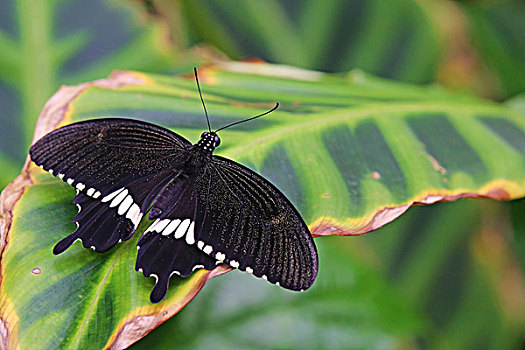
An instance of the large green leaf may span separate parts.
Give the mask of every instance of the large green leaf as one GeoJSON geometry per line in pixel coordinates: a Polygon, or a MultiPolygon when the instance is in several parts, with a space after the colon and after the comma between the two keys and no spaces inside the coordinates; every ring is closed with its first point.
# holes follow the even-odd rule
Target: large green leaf
{"type": "MultiPolygon", "coordinates": [[[[519,112],[463,95],[453,95],[436,88],[423,88],[380,80],[358,72],[337,76],[266,64],[226,63],[201,70],[203,89],[214,127],[255,114],[272,106],[277,99],[282,107],[270,116],[221,132],[224,144],[218,151],[257,170],[278,185],[297,206],[315,235],[363,233],[377,228],[401,215],[411,205],[466,197],[517,198],[525,194],[525,121],[519,112]]],[[[39,344],[41,348],[92,346],[119,346],[133,342],[184,306],[211,276],[225,271],[201,272],[186,280],[174,278],[167,299],[153,307],[146,297],[153,283],[133,271],[136,238],[104,254],[95,254],[76,245],[65,254],[53,258],[51,251],[55,242],[75,228],[71,222],[75,209],[71,202],[74,190],[27,163],[22,175],[2,193],[2,229],[4,242],[2,259],[1,316],[5,326],[3,341],[26,348],[39,344]]],[[[107,80],[62,89],[48,102],[37,125],[35,139],[59,125],[87,118],[125,116],[147,120],[175,129],[190,140],[196,141],[206,125],[192,75],[173,77],[120,71],[107,80]]]]}
{"type": "Polygon", "coordinates": [[[0,122],[0,189],[15,177],[22,165],[25,157],[25,148],[31,141],[35,122],[45,102],[62,83],[73,83],[105,77],[114,69],[135,69],[162,72],[172,66],[174,58],[170,44],[167,39],[168,33],[160,22],[148,23],[139,15],[134,7],[122,1],[107,0],[71,1],[45,0],[2,0],[0,4],[0,122]]]}

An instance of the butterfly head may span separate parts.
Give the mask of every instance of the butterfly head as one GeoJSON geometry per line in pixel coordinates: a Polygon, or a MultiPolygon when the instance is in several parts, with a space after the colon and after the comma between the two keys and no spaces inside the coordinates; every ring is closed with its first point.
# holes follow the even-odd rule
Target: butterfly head
{"type": "Polygon", "coordinates": [[[200,147],[212,153],[214,149],[220,145],[220,139],[218,135],[214,132],[210,132],[206,131],[201,134],[201,138],[197,144],[200,147]]]}

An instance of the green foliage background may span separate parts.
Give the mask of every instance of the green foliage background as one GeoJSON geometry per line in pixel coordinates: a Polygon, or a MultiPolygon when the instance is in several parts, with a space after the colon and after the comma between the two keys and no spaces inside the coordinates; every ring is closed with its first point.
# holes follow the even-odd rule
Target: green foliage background
{"type": "MultiPolygon", "coordinates": [[[[355,68],[400,81],[423,84],[432,83],[497,100],[519,109],[525,105],[525,5],[520,1],[369,0],[331,1],[155,0],[143,1],[106,0],[3,0],[0,7],[0,189],[16,176],[27,154],[35,122],[45,102],[61,84],[72,84],[105,77],[114,69],[134,69],[149,72],[189,72],[191,65],[209,61],[202,51],[189,49],[194,45],[211,45],[233,59],[257,57],[273,62],[332,72],[344,72],[355,68]]],[[[525,230],[523,201],[497,203],[490,201],[469,201],[417,208],[382,229],[362,237],[318,238],[322,267],[315,289],[297,296],[235,272],[213,280],[188,307],[133,348],[211,347],[268,348],[337,348],[521,348],[525,338],[524,300],[525,230]]]]}

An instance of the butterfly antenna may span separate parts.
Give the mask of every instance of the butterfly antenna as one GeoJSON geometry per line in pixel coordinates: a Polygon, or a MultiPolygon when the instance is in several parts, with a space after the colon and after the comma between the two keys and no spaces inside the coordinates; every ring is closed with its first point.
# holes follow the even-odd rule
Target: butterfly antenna
{"type": "Polygon", "coordinates": [[[275,106],[271,109],[263,113],[250,118],[232,123],[215,130],[215,132],[225,129],[238,124],[242,123],[261,117],[270,113],[274,111],[279,107],[279,103],[277,102],[275,106]]]}
{"type": "Polygon", "coordinates": [[[207,111],[202,95],[202,94],[199,82],[197,71],[196,67],[194,67],[194,73],[198,89],[199,94],[204,110],[208,127],[208,128],[211,134],[211,128],[207,111]]]}

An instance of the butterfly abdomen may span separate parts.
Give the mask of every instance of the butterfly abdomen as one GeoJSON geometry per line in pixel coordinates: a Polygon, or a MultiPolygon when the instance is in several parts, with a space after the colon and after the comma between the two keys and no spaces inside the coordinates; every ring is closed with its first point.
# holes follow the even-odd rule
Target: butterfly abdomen
{"type": "MultiPolygon", "coordinates": [[[[155,196],[151,199],[153,202],[149,212],[149,219],[163,219],[178,206],[184,206],[190,199],[194,195],[191,191],[195,182],[201,173],[203,168],[210,160],[211,153],[194,144],[192,151],[191,149],[188,153],[188,156],[183,165],[181,170],[166,184],[162,188],[157,191],[155,196]]],[[[188,212],[188,217],[193,217],[194,213],[188,212]]]]}
{"type": "Polygon", "coordinates": [[[187,180],[187,176],[180,174],[163,188],[156,197],[150,209],[149,215],[149,219],[151,220],[165,217],[168,212],[177,204],[184,190],[184,186],[187,180]]]}

